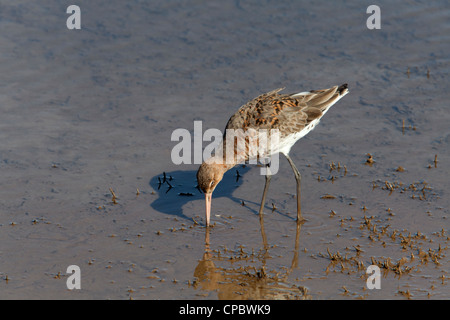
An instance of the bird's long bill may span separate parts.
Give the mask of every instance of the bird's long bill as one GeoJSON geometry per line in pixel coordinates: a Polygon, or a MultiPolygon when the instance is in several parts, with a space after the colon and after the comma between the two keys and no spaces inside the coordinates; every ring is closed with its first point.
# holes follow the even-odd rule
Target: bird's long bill
{"type": "Polygon", "coordinates": [[[210,220],[211,207],[212,197],[212,193],[205,193],[205,199],[206,217],[206,226],[209,226],[210,220]]]}

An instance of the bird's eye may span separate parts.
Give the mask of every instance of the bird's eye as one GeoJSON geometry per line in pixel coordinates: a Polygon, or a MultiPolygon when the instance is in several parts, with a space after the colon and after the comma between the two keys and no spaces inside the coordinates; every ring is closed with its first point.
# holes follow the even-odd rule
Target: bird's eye
{"type": "Polygon", "coordinates": [[[210,187],[213,187],[215,185],[215,181],[213,179],[210,184],[210,187]]]}

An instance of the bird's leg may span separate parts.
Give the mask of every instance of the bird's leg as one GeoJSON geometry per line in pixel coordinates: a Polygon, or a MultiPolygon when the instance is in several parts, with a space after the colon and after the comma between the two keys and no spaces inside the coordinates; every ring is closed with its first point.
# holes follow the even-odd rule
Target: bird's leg
{"type": "Polygon", "coordinates": [[[285,154],[286,157],[291,166],[295,176],[297,187],[296,185],[297,191],[297,221],[303,220],[301,213],[301,192],[300,188],[301,176],[300,172],[299,172],[291,158],[290,158],[288,154],[285,154]]]}
{"type": "Polygon", "coordinates": [[[264,226],[263,214],[261,214],[259,215],[260,221],[260,225],[263,242],[263,245],[265,253],[269,252],[268,251],[268,246],[267,239],[264,226]]]}
{"type": "Polygon", "coordinates": [[[265,177],[265,184],[262,199],[260,209],[259,211],[260,217],[263,213],[263,211],[265,203],[266,196],[269,186],[271,178],[270,168],[270,164],[267,164],[267,171],[265,177]]]}
{"type": "Polygon", "coordinates": [[[290,270],[289,268],[289,274],[293,269],[298,267],[299,248],[299,243],[301,227],[304,222],[304,221],[297,220],[296,235],[294,250],[294,256],[292,262],[290,270]]]}

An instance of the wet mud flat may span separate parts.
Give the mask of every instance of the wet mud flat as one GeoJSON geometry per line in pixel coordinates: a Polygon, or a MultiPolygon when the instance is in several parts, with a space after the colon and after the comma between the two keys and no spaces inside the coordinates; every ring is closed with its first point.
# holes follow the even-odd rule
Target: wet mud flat
{"type": "Polygon", "coordinates": [[[448,9],[445,2],[401,4],[394,8],[387,2],[381,2],[382,28],[376,31],[365,28],[366,9],[356,2],[325,5],[314,2],[223,3],[212,1],[205,4],[155,2],[130,4],[109,0],[106,12],[103,3],[81,4],[83,28],[77,33],[66,29],[66,6],[56,1],[36,3],[24,0],[1,6],[0,19],[4,32],[0,35],[0,88],[0,299],[431,299],[449,299],[449,176],[450,140],[448,103],[449,43],[448,9]],[[196,188],[197,164],[177,166],[171,162],[172,131],[182,127],[192,131],[194,121],[203,121],[203,129],[224,127],[229,117],[246,101],[275,88],[286,87],[287,92],[319,89],[348,81],[351,92],[328,112],[318,127],[294,146],[290,155],[302,174],[302,211],[306,223],[296,224],[295,181],[287,161],[280,157],[280,170],[272,179],[262,220],[257,214],[264,182],[257,166],[239,166],[227,173],[213,195],[212,228],[204,228],[204,197],[196,188]],[[81,290],[68,290],[66,284],[70,264],[81,268],[81,290]],[[373,264],[381,270],[381,289],[368,289],[366,269],[373,264]]]}

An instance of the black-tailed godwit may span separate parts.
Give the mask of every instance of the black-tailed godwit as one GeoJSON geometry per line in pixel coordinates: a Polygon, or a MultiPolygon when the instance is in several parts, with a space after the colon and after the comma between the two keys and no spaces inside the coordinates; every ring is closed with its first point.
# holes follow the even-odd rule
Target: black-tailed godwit
{"type": "MultiPolygon", "coordinates": [[[[227,134],[227,129],[240,130],[245,133],[250,131],[259,132],[264,130],[269,131],[277,128],[279,135],[278,143],[268,149],[265,155],[258,154],[257,158],[267,157],[278,152],[284,154],[293,170],[297,186],[297,221],[301,220],[300,187],[301,175],[289,155],[292,146],[301,138],[311,131],[330,108],[334,104],[349,92],[347,84],[321,90],[315,90],[293,94],[280,94],[281,88],[261,95],[242,106],[228,121],[222,144],[222,150],[226,150],[227,134]]],[[[234,157],[225,159],[226,151],[219,156],[215,155],[202,163],[197,173],[198,186],[205,193],[206,211],[206,225],[209,226],[211,209],[212,194],[218,184],[222,180],[224,173],[243,161],[248,161],[257,156],[251,150],[259,148],[249,146],[251,140],[247,136],[245,148],[238,148],[235,143],[233,149],[234,157]]],[[[270,171],[265,176],[265,184],[259,214],[262,214],[271,177],[270,171]]]]}

